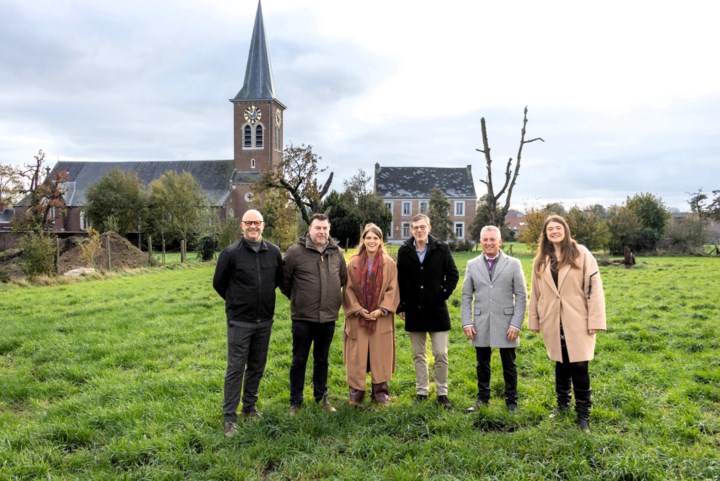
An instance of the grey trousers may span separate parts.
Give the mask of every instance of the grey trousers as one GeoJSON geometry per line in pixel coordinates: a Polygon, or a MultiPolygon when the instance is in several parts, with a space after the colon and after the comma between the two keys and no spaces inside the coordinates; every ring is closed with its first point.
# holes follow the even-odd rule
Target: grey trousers
{"type": "Polygon", "coordinates": [[[257,402],[259,385],[265,369],[273,321],[258,323],[237,323],[227,328],[228,343],[227,364],[224,387],[224,401],[223,405],[224,421],[231,422],[237,422],[237,411],[242,391],[243,412],[252,412],[257,402]]]}

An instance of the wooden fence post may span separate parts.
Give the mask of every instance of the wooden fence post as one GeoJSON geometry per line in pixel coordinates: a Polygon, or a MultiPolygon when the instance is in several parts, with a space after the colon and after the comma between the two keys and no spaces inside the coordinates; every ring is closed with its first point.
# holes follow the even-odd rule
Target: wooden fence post
{"type": "Polygon", "coordinates": [[[56,274],[60,275],[60,241],[59,237],[56,237],[56,255],[55,260],[56,274]]]}
{"type": "Polygon", "coordinates": [[[181,253],[181,260],[180,258],[181,263],[185,263],[186,259],[186,243],[184,239],[182,240],[181,241],[181,250],[180,255],[181,253]]]}
{"type": "Polygon", "coordinates": [[[108,234],[105,239],[106,262],[107,270],[111,270],[111,261],[110,242],[110,238],[108,234]]]}
{"type": "Polygon", "coordinates": [[[148,236],[148,265],[152,265],[152,249],[153,251],[152,244],[152,237],[150,236],[148,236]]]}

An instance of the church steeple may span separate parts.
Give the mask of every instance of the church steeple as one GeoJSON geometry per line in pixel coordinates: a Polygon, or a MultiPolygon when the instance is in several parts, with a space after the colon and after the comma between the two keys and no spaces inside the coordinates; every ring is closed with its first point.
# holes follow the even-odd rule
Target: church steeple
{"type": "Polygon", "coordinates": [[[277,99],[264,27],[261,3],[259,0],[249,50],[243,86],[236,96],[230,100],[233,104],[234,128],[234,157],[235,171],[232,182],[233,193],[232,212],[239,217],[247,209],[254,194],[251,190],[253,183],[260,178],[263,172],[267,172],[282,161],[283,153],[283,113],[286,107],[277,99]]]}
{"type": "Polygon", "coordinates": [[[243,87],[232,101],[263,100],[277,100],[275,90],[271,65],[267,47],[262,13],[261,2],[259,1],[250,45],[243,87]]]}

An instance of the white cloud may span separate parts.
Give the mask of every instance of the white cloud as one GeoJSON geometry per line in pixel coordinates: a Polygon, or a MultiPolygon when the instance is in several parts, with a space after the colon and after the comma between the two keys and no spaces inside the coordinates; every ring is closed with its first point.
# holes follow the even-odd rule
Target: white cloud
{"type": "MultiPolygon", "coordinates": [[[[472,165],[475,177],[483,176],[479,119],[486,117],[498,176],[509,156],[515,158],[524,105],[529,105],[528,137],[543,137],[547,142],[526,145],[516,195],[518,205],[562,199],[567,205],[622,202],[628,194],[647,191],[661,196],[669,205],[682,208],[690,190],[719,188],[717,107],[720,103],[720,76],[713,57],[720,40],[710,1],[678,2],[528,2],[369,0],[360,4],[325,0],[265,0],[263,11],[278,95],[286,106],[285,141],[311,144],[336,173],[335,188],[360,168],[372,173],[375,161],[385,165],[472,165]]],[[[232,109],[228,100],[241,88],[256,3],[224,0],[143,2],[10,0],[0,5],[4,25],[0,38],[0,162],[25,163],[42,147],[51,159],[140,160],[230,158],[232,154],[232,109]]]]}

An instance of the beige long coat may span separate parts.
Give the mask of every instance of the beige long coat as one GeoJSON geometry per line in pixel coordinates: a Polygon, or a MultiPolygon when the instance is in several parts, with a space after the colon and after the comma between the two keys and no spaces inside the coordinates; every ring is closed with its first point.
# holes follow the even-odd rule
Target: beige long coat
{"type": "Polygon", "coordinates": [[[589,329],[606,330],[605,299],[597,263],[589,250],[582,245],[578,245],[580,253],[578,269],[567,265],[563,266],[558,273],[558,288],[554,283],[549,262],[546,263],[544,271],[539,275],[533,271],[529,308],[528,327],[532,330],[540,330],[549,358],[562,363],[562,353],[560,339],[560,321],[562,321],[570,363],[593,360],[596,335],[587,333],[589,329]]]}
{"type": "Polygon", "coordinates": [[[370,334],[368,329],[359,325],[359,319],[355,314],[362,309],[356,293],[357,285],[356,271],[359,258],[354,256],[348,264],[348,281],[343,290],[343,308],[345,315],[344,342],[344,358],[346,369],[346,379],[349,386],[363,391],[366,386],[366,375],[369,369],[373,383],[389,382],[395,369],[395,360],[394,315],[400,300],[399,295],[396,264],[388,255],[383,256],[383,283],[378,307],[386,310],[388,314],[378,318],[374,333],[370,334]]]}

